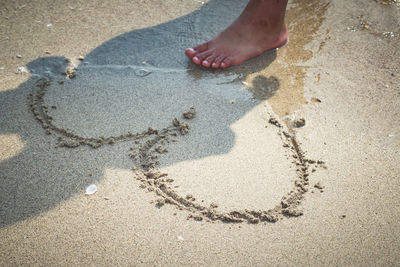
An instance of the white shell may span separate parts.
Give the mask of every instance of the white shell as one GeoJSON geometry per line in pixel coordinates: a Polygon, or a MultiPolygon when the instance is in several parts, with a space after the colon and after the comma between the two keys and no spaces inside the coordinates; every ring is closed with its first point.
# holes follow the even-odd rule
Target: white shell
{"type": "Polygon", "coordinates": [[[17,68],[17,73],[29,73],[27,69],[23,66],[17,68]]]}
{"type": "Polygon", "coordinates": [[[88,195],[95,194],[93,193],[97,192],[97,186],[94,184],[89,185],[86,189],[86,193],[84,194],[88,195]]]}

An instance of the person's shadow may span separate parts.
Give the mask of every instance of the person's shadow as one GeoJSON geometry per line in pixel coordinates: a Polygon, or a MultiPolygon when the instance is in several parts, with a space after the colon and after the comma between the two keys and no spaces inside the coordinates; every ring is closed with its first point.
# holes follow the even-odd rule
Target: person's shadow
{"type": "Polygon", "coordinates": [[[67,80],[61,74],[68,65],[64,57],[38,58],[27,65],[33,77],[17,88],[0,93],[0,135],[16,136],[24,146],[18,153],[0,162],[0,228],[39,214],[70,198],[87,186],[104,178],[104,168],[130,169],[134,164],[128,156],[129,146],[123,143],[94,149],[84,146],[72,149],[56,148],[57,138],[47,135],[30,111],[28,97],[39,76],[48,76],[53,80],[43,100],[54,109],[49,110],[57,126],[68,129],[82,136],[91,137],[118,135],[129,131],[138,132],[149,127],[162,128],[170,125],[172,120],[194,105],[197,110],[196,117],[190,122],[191,128],[190,133],[179,140],[161,162],[164,166],[174,163],[228,153],[235,143],[235,135],[229,127],[263,100],[274,94],[279,88],[279,81],[274,77],[257,76],[251,85],[243,86],[242,82],[249,75],[267,67],[276,57],[276,51],[270,51],[242,65],[224,70],[210,70],[193,64],[184,54],[185,49],[214,36],[232,22],[240,13],[246,3],[238,0],[214,0],[202,6],[199,10],[180,18],[149,28],[129,32],[112,39],[93,50],[77,68],[75,79],[67,80]]]}

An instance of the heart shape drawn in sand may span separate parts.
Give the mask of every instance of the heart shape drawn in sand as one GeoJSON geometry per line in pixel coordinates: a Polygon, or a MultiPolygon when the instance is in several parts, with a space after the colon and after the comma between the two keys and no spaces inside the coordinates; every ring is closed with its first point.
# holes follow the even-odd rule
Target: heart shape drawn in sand
{"type": "MultiPolygon", "coordinates": [[[[298,96],[303,99],[302,80],[305,74],[300,64],[312,56],[311,51],[302,49],[310,42],[323,21],[327,5],[319,1],[306,2],[296,0],[287,13],[292,40],[297,44],[279,55],[282,61],[288,64],[266,70],[269,65],[275,62],[276,52],[270,51],[241,65],[239,69],[232,68],[227,72],[208,72],[192,66],[183,53],[184,49],[201,41],[207,40],[216,35],[240,13],[246,3],[238,0],[208,1],[198,10],[179,18],[151,27],[136,30],[119,35],[97,47],[84,58],[83,66],[78,76],[83,82],[71,88],[65,87],[61,89],[73,96],[66,105],[74,120],[80,113],[70,109],[68,105],[75,104],[86,112],[99,115],[112,110],[120,116],[115,128],[123,129],[121,135],[104,137],[89,137],[97,134],[95,118],[91,117],[73,124],[82,125],[92,123],[87,132],[78,134],[57,126],[45,101],[44,97],[52,83],[61,82],[50,77],[37,79],[30,98],[31,111],[48,134],[57,136],[59,146],[71,148],[86,145],[93,148],[129,141],[134,144],[129,155],[136,163],[133,170],[142,187],[158,195],[157,206],[172,204],[189,213],[189,217],[196,220],[256,223],[262,221],[274,222],[284,217],[298,216],[303,213],[299,207],[309,187],[309,175],[318,166],[324,167],[324,162],[307,159],[296,139],[296,133],[290,125],[284,123],[271,112],[267,112],[269,122],[274,128],[281,139],[285,154],[296,171],[293,188],[270,210],[253,210],[249,209],[224,211],[212,202],[208,207],[198,203],[192,195],[181,196],[174,189],[174,179],[167,174],[160,172],[158,159],[161,155],[168,152],[167,146],[181,137],[187,141],[178,144],[189,143],[188,138],[181,136],[189,134],[194,137],[189,140],[196,142],[199,135],[198,131],[193,130],[211,124],[203,118],[216,117],[212,112],[220,107],[225,112],[217,115],[222,118],[213,122],[221,128],[214,131],[203,145],[207,149],[211,146],[212,153],[199,152],[202,157],[211,155],[227,153],[235,138],[230,126],[256,105],[245,101],[237,105],[242,108],[221,106],[232,98],[249,91],[232,89],[232,85],[249,76],[253,77],[252,97],[264,99],[271,97],[279,88],[284,101],[297,101],[298,96]],[[112,107],[99,108],[95,103],[87,110],[83,98],[91,100],[93,96],[106,98],[122,87],[124,91],[123,99],[125,106],[121,108],[112,101],[107,101],[112,107]],[[192,120],[192,130],[188,123],[194,114],[194,110],[190,110],[181,118],[173,118],[183,110],[173,108],[178,105],[189,107],[194,104],[199,111],[197,120],[192,120]],[[133,133],[128,131],[133,123],[130,117],[141,117],[133,108],[151,117],[140,121],[141,126],[133,133]],[[229,135],[229,145],[224,147],[216,147],[213,139],[216,134],[229,135]],[[100,97],[97,83],[84,84],[89,79],[98,79],[107,91],[100,97]],[[203,80],[211,77],[213,83],[221,81],[221,76],[225,80],[215,86],[199,84],[203,80]],[[162,122],[156,126],[143,131],[157,119],[162,122]],[[298,20],[306,11],[312,15],[303,20],[298,20]],[[236,76],[232,81],[226,81],[230,71],[236,76]],[[162,77],[161,73],[170,77],[171,83],[162,77]],[[270,89],[257,92],[256,87],[270,89]],[[116,71],[123,76],[113,77],[116,71]],[[261,74],[259,79],[252,74],[261,74]],[[125,79],[129,81],[121,86],[125,79]],[[140,102],[147,97],[147,102],[140,102]],[[159,112],[152,112],[154,108],[159,112]]],[[[39,68],[43,68],[44,73],[48,63],[40,62],[50,58],[42,58],[31,66],[40,74],[39,68]]],[[[74,67],[70,65],[66,71],[67,78],[74,78],[75,74],[74,67]]],[[[55,63],[49,67],[59,73],[60,64],[55,63]]],[[[114,127],[103,123],[100,128],[107,133],[105,127],[114,127]]],[[[299,107],[296,102],[293,108],[285,111],[289,113],[299,107]]],[[[192,143],[191,149],[198,149],[197,145],[192,143]]],[[[62,97],[54,101],[64,101],[62,97]]],[[[279,117],[286,113],[281,111],[279,117]]]]}
{"type": "MultiPolygon", "coordinates": [[[[134,145],[130,150],[129,156],[135,161],[136,167],[132,169],[136,177],[141,183],[140,187],[153,192],[159,197],[155,202],[158,207],[168,204],[175,205],[178,209],[188,211],[188,217],[198,221],[218,221],[236,223],[242,222],[257,223],[262,221],[275,222],[284,217],[300,216],[304,213],[299,206],[309,188],[309,169],[313,166],[313,172],[318,165],[324,167],[324,162],[306,158],[296,139],[295,132],[291,127],[287,127],[278,119],[271,115],[268,123],[274,126],[282,142],[296,169],[296,176],[293,189],[282,197],[280,203],[276,204],[274,208],[266,210],[232,210],[224,213],[218,209],[218,205],[213,203],[207,207],[197,202],[195,197],[191,195],[181,196],[173,188],[174,179],[166,173],[162,173],[158,168],[160,155],[168,152],[167,146],[171,142],[175,142],[179,137],[190,133],[190,127],[188,123],[196,114],[195,107],[182,114],[182,119],[172,118],[169,126],[161,129],[155,129],[149,128],[144,131],[135,133],[129,132],[118,136],[98,137],[88,137],[80,136],[66,129],[56,126],[48,109],[56,109],[55,105],[50,107],[45,103],[44,97],[54,80],[50,76],[37,79],[30,95],[30,107],[34,116],[48,135],[57,136],[59,147],[73,148],[85,145],[95,149],[107,145],[129,141],[133,141],[134,145]]],[[[66,72],[71,77],[75,77],[71,73],[66,72]]]]}

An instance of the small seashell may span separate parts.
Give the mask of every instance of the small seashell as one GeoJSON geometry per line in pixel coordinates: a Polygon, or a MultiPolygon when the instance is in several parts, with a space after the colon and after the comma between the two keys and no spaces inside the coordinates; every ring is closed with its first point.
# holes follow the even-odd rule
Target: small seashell
{"type": "Polygon", "coordinates": [[[91,195],[95,193],[96,191],[97,193],[97,186],[94,184],[89,185],[86,189],[86,190],[85,194],[87,195],[91,195]]]}
{"type": "Polygon", "coordinates": [[[20,74],[24,73],[28,73],[28,70],[24,67],[22,66],[17,68],[17,73],[22,73],[20,74]]]}

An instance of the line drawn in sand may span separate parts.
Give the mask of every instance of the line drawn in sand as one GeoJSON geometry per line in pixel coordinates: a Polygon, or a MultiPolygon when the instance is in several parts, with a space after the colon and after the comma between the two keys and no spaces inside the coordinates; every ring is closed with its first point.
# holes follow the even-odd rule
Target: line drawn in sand
{"type": "MultiPolygon", "coordinates": [[[[240,95],[231,96],[245,92],[228,91],[230,84],[243,80],[253,84],[252,92],[255,97],[269,98],[268,103],[272,108],[269,123],[273,124],[291,161],[296,170],[293,188],[272,209],[266,210],[233,210],[223,213],[215,202],[207,206],[198,203],[192,194],[181,196],[173,189],[174,179],[167,174],[161,173],[159,166],[159,158],[168,153],[168,144],[183,139],[182,135],[189,134],[193,136],[198,132],[190,131],[189,116],[173,119],[184,110],[174,109],[170,118],[167,112],[157,114],[162,117],[161,123],[154,129],[145,127],[136,133],[129,132],[130,122],[118,127],[125,128],[114,136],[102,137],[91,137],[97,134],[90,127],[88,136],[83,133],[78,134],[57,126],[52,117],[57,118],[56,110],[61,113],[62,107],[49,108],[44,99],[45,94],[52,83],[64,81],[48,78],[40,78],[40,70],[47,65],[47,60],[53,73],[60,73],[62,64],[52,63],[52,59],[44,58],[32,63],[32,77],[36,83],[30,97],[31,110],[46,132],[57,137],[59,146],[70,148],[86,145],[95,148],[125,142],[134,143],[129,154],[137,168],[132,171],[141,182],[141,187],[158,195],[157,205],[173,204],[179,209],[188,211],[189,217],[195,220],[256,223],[262,221],[274,222],[286,216],[299,216],[303,213],[300,208],[304,195],[309,189],[309,175],[319,166],[325,167],[323,162],[307,159],[298,142],[295,130],[285,124],[273,114],[281,117],[295,110],[305,103],[303,91],[306,66],[301,65],[313,55],[312,51],[304,48],[312,41],[324,18],[328,3],[324,1],[294,1],[287,12],[292,39],[296,45],[287,50],[280,50],[280,60],[276,60],[276,52],[266,53],[242,65],[237,69],[231,69],[232,73],[201,71],[187,63],[187,59],[180,51],[202,40],[206,40],[219,32],[218,26],[228,25],[246,4],[242,1],[221,0],[209,2],[197,10],[185,16],[153,27],[137,30],[120,35],[102,44],[85,57],[79,68],[83,73],[96,74],[92,78],[118,71],[126,75],[134,74],[141,79],[140,85],[157,91],[158,102],[152,100],[140,106],[149,113],[168,96],[175,94],[171,88],[161,91],[153,88],[148,77],[155,79],[172,72],[176,75],[185,76],[183,80],[190,78],[190,82],[197,83],[203,79],[219,76],[223,78],[221,84],[211,90],[190,90],[196,100],[206,92],[211,98],[218,99],[229,97],[231,104],[240,102],[240,95]],[[231,73],[236,77],[230,83],[231,73]],[[163,123],[169,121],[167,127],[163,123]],[[169,51],[167,56],[164,51],[169,51]],[[266,68],[272,64],[272,68],[266,68]]],[[[199,151],[200,157],[227,153],[233,144],[235,136],[229,127],[255,105],[245,102],[241,110],[237,109],[235,114],[217,121],[222,123],[209,140],[222,131],[225,137],[229,135],[229,144],[224,147],[211,147],[211,153],[199,151]]],[[[65,72],[67,79],[74,79],[76,75],[74,66],[70,63],[65,72]]],[[[123,111],[121,123],[129,120],[128,116],[137,116],[137,113],[123,111]]],[[[92,99],[87,91],[97,94],[97,88],[86,88],[84,97],[92,99]]],[[[199,118],[211,115],[197,105],[199,118]]],[[[128,84],[123,96],[129,99],[132,87],[128,84]]],[[[120,83],[122,79],[109,81],[103,78],[102,82],[109,82],[107,86],[113,86],[112,82],[120,83]]],[[[199,158],[192,153],[188,158],[181,157],[176,161],[199,158]]],[[[86,104],[82,99],[68,98],[75,103],[86,104]]],[[[79,111],[69,109],[71,116],[80,116],[79,111]]],[[[143,90],[141,97],[151,95],[150,90],[143,90]]],[[[180,98],[187,98],[181,89],[177,89],[180,98]]],[[[169,104],[176,105],[177,97],[171,97],[169,104]]],[[[107,110],[93,106],[99,113],[107,110]]],[[[198,119],[193,126],[192,130],[200,124],[198,119]]],[[[218,106],[221,102],[214,101],[212,106],[218,106]]],[[[98,87],[89,82],[88,87],[98,87]]],[[[207,105],[210,99],[202,99],[207,105]]],[[[82,126],[84,120],[76,122],[82,126]]],[[[93,125],[92,117],[87,120],[93,125]]],[[[123,108],[130,108],[131,102],[123,108]]],[[[78,78],[85,76],[78,73],[78,78]]],[[[113,79],[112,75],[106,77],[113,79]]],[[[187,109],[193,104],[188,104],[187,109]]]]}
{"type": "MultiPolygon", "coordinates": [[[[207,207],[197,202],[195,197],[190,194],[183,196],[179,195],[174,189],[174,179],[166,173],[162,173],[158,168],[160,164],[159,157],[163,154],[168,153],[168,143],[177,142],[178,137],[188,134],[190,130],[189,120],[195,117],[195,107],[191,107],[188,111],[183,113],[181,118],[172,118],[170,125],[159,130],[151,128],[137,133],[128,132],[119,136],[97,137],[83,137],[63,128],[56,126],[49,111],[49,107],[44,100],[49,87],[54,80],[50,77],[42,77],[37,80],[29,96],[30,109],[36,119],[48,135],[52,135],[57,137],[59,147],[74,148],[85,145],[95,149],[105,145],[110,145],[133,140],[135,145],[130,148],[129,156],[137,164],[132,170],[136,177],[141,183],[140,188],[153,192],[159,197],[155,202],[158,207],[168,204],[174,205],[180,210],[188,211],[188,218],[198,221],[219,221],[229,223],[235,223],[246,222],[250,223],[269,222],[275,222],[285,217],[297,217],[303,214],[300,205],[310,186],[309,182],[310,168],[314,171],[319,166],[326,168],[323,161],[308,159],[297,141],[295,131],[270,114],[269,124],[276,126],[276,130],[282,141],[283,146],[291,158],[296,170],[296,178],[292,190],[284,195],[281,200],[274,208],[266,210],[232,210],[224,213],[218,209],[218,204],[212,203],[207,207]]],[[[75,75],[70,76],[67,72],[67,77],[75,78],[75,75]]],[[[50,109],[57,109],[53,104],[50,109]]]]}

